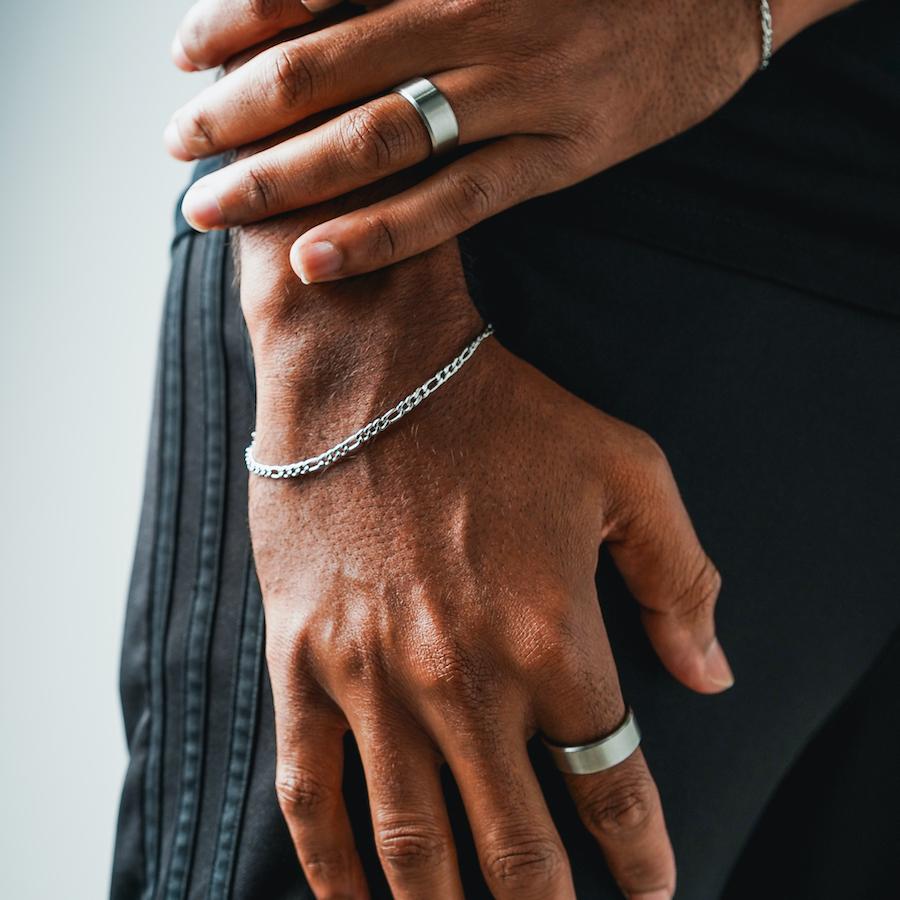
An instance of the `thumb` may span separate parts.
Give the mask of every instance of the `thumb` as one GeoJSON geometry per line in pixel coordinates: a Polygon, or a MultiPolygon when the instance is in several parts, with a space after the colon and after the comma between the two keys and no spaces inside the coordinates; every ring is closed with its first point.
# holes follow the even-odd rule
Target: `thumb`
{"type": "Polygon", "coordinates": [[[733,685],[734,677],[715,630],[714,612],[721,585],[721,576],[701,546],[682,501],[667,461],[659,448],[653,443],[653,453],[645,454],[626,479],[620,479],[614,505],[617,512],[607,537],[607,544],[615,564],[641,608],[642,623],[651,643],[664,666],[682,684],[700,693],[720,693],[733,685]]]}

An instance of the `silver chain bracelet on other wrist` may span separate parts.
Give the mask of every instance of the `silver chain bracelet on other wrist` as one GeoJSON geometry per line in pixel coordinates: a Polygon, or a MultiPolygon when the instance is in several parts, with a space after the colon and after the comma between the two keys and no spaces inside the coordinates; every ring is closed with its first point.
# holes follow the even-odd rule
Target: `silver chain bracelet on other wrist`
{"type": "Polygon", "coordinates": [[[765,70],[768,66],[772,56],[773,40],[773,26],[771,10],[769,0],[760,0],[759,4],[761,27],[761,60],[759,68],[760,71],[765,70]]]}
{"type": "Polygon", "coordinates": [[[378,434],[410,412],[455,374],[472,356],[483,341],[493,334],[493,325],[489,325],[449,363],[396,405],[329,449],[313,457],[289,464],[269,465],[258,462],[254,457],[255,431],[251,436],[252,441],[245,451],[245,462],[250,473],[259,477],[276,479],[300,477],[324,470],[374,438],[378,434]]]}

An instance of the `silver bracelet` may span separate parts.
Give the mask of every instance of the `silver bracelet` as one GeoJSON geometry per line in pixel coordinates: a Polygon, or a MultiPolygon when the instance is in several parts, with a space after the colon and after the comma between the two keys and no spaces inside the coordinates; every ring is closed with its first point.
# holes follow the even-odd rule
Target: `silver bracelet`
{"type": "Polygon", "coordinates": [[[759,4],[761,25],[761,60],[759,68],[760,71],[765,70],[768,66],[772,56],[773,38],[773,26],[771,10],[769,0],[760,0],[759,4]]]}
{"type": "Polygon", "coordinates": [[[359,429],[351,435],[329,449],[313,457],[289,464],[269,465],[258,462],[253,455],[256,432],[251,435],[251,443],[245,451],[245,462],[250,473],[259,477],[276,479],[285,478],[294,478],[322,471],[345,457],[410,412],[455,374],[472,356],[483,341],[493,333],[493,325],[489,325],[449,363],[396,405],[359,429]]]}

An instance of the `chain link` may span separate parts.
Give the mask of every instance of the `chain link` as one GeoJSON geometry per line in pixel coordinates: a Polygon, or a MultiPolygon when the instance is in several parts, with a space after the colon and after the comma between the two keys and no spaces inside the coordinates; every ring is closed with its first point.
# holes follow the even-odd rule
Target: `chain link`
{"type": "Polygon", "coordinates": [[[489,325],[454,359],[396,405],[362,427],[348,437],[322,453],[301,461],[280,465],[269,465],[258,462],[253,455],[256,432],[251,433],[251,444],[245,449],[245,460],[249,473],[260,477],[276,479],[301,477],[324,470],[371,440],[381,432],[410,412],[455,374],[472,356],[483,341],[493,334],[493,325],[489,325]]]}
{"type": "Polygon", "coordinates": [[[772,55],[773,41],[773,24],[771,10],[769,0],[760,0],[759,4],[761,25],[761,60],[759,68],[761,71],[768,67],[772,55]]]}

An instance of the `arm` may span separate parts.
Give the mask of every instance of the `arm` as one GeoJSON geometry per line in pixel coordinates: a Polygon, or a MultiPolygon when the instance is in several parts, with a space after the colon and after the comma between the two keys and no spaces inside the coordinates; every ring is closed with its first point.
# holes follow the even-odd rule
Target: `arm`
{"type": "MultiPolygon", "coordinates": [[[[276,710],[278,795],[302,865],[317,896],[366,896],[341,795],[342,735],[352,728],[365,768],[376,842],[394,897],[463,897],[437,770],[446,761],[460,788],[488,884],[497,898],[574,897],[566,856],[529,763],[524,742],[538,730],[560,743],[581,743],[616,729],[625,709],[594,586],[597,546],[605,540],[638,601],[649,637],[672,674],[697,691],[718,692],[732,681],[713,629],[719,576],[698,544],[662,454],[648,436],[589,407],[504,350],[493,338],[437,394],[361,451],[320,475],[289,481],[250,480],[250,522],[266,613],[268,662],[276,710]]],[[[376,274],[329,285],[303,286],[290,271],[286,252],[296,230],[372,197],[367,194],[247,228],[240,236],[241,299],[253,343],[258,385],[257,452],[261,461],[284,462],[320,451],[385,409],[451,359],[482,325],[468,296],[454,243],[376,274]]],[[[656,789],[640,750],[616,768],[593,776],[565,776],[586,826],[596,838],[625,894],[674,889],[674,865],[656,789]]]]}

